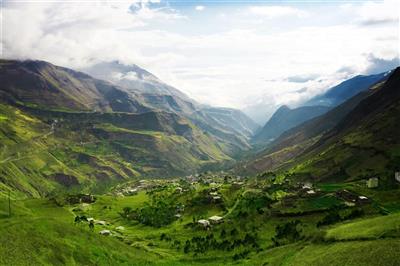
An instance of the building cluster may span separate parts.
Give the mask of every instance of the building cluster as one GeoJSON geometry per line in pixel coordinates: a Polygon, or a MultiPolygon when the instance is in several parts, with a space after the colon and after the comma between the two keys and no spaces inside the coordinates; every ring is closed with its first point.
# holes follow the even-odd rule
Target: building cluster
{"type": "Polygon", "coordinates": [[[224,221],[223,217],[215,215],[213,216],[212,216],[207,219],[201,219],[197,221],[198,224],[205,229],[208,229],[212,226],[210,225],[214,225],[222,223],[224,221]]]}

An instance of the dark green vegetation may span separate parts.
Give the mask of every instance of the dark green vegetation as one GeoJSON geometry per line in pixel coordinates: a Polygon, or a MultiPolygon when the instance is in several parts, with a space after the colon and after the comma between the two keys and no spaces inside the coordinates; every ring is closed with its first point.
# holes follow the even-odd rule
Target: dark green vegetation
{"type": "Polygon", "coordinates": [[[135,70],[139,78],[133,90],[129,82],[116,85],[95,79],[85,74],[35,61],[2,61],[0,65],[0,219],[0,265],[394,265],[398,265],[400,245],[400,183],[395,178],[395,172],[400,172],[399,118],[400,114],[400,71],[396,69],[387,81],[376,84],[369,90],[365,90],[320,116],[307,121],[285,132],[267,147],[257,160],[244,162],[235,169],[255,175],[243,177],[233,170],[224,172],[238,157],[238,153],[248,152],[250,138],[256,127],[239,112],[232,109],[201,107],[139,67],[135,70]],[[377,178],[377,187],[367,188],[368,178],[377,178]]]}

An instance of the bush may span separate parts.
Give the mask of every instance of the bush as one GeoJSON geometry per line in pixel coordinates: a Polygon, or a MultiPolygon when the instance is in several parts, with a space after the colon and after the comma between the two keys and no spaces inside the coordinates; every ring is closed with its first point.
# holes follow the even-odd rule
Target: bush
{"type": "Polygon", "coordinates": [[[301,222],[297,220],[280,225],[278,225],[275,230],[276,233],[272,240],[274,242],[275,246],[277,246],[298,241],[302,238],[301,234],[302,230],[298,228],[300,227],[298,226],[302,223],[301,222]]]}
{"type": "Polygon", "coordinates": [[[341,221],[342,219],[337,210],[332,210],[334,211],[330,211],[321,221],[320,220],[317,224],[318,227],[325,225],[328,225],[336,223],[341,221]]]}
{"type": "Polygon", "coordinates": [[[123,212],[119,214],[125,218],[129,220],[136,220],[141,223],[150,226],[159,227],[167,225],[171,223],[175,220],[176,206],[171,199],[166,196],[158,196],[154,195],[151,203],[145,203],[144,207],[134,210],[132,208],[128,207],[123,208],[123,212]]]}

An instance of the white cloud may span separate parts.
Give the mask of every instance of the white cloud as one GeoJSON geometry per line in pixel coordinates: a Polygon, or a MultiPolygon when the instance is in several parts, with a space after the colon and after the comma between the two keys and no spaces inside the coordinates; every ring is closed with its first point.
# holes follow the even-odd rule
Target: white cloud
{"type": "Polygon", "coordinates": [[[304,11],[297,8],[292,7],[288,6],[253,6],[249,8],[249,11],[253,14],[263,16],[271,19],[286,16],[290,16],[303,17],[307,16],[307,12],[304,11]]]}
{"type": "MultiPolygon", "coordinates": [[[[354,74],[371,70],[371,57],[389,61],[399,56],[399,38],[398,25],[388,23],[373,27],[358,23],[367,17],[367,4],[358,4],[336,9],[329,6],[323,10],[303,9],[286,6],[266,6],[252,7],[242,10],[218,8],[214,14],[216,20],[207,12],[199,12],[200,19],[196,20],[179,11],[167,6],[144,3],[132,5],[125,2],[118,2],[81,4],[64,3],[22,3],[8,4],[3,8],[4,50],[3,58],[30,58],[46,60],[66,67],[81,68],[102,61],[117,60],[126,64],[136,64],[155,74],[162,80],[176,87],[201,102],[215,105],[243,108],[255,105],[265,106],[266,114],[269,108],[281,104],[295,104],[354,74]],[[324,12],[330,12],[330,21],[337,17],[337,21],[327,23],[324,12]],[[292,22],[290,18],[301,16],[309,14],[306,18],[292,22]],[[289,77],[304,77],[301,84],[289,77]],[[248,17],[249,10],[253,10],[258,16],[248,17]],[[261,17],[260,24],[254,23],[253,17],[261,17]],[[317,77],[307,81],[306,77],[317,77]],[[221,13],[228,14],[221,19],[221,13]],[[348,71],[340,71],[344,66],[348,71]]],[[[394,8],[385,2],[373,7],[379,10],[394,8]]],[[[391,18],[389,14],[383,13],[382,18],[391,18]]],[[[376,18],[380,18],[377,11],[376,18]]]]}
{"type": "Polygon", "coordinates": [[[199,5],[195,7],[195,10],[199,11],[203,11],[205,8],[205,6],[199,5]]]}
{"type": "Polygon", "coordinates": [[[372,25],[386,23],[394,22],[398,22],[399,18],[400,10],[400,2],[396,0],[390,0],[383,3],[368,2],[355,11],[359,15],[358,21],[365,25],[372,25]]]}

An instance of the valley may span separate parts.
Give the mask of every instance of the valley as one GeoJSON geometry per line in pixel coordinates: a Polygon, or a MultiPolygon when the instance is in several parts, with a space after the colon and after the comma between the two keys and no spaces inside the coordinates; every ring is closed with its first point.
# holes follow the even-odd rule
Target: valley
{"type": "MultiPolygon", "coordinates": [[[[0,265],[337,265],[397,265],[400,234],[400,148],[398,123],[400,114],[400,72],[398,68],[385,75],[374,76],[351,94],[337,100],[336,105],[290,108],[281,106],[262,129],[239,110],[201,105],[155,78],[134,82],[139,89],[132,90],[131,83],[114,84],[109,81],[98,80],[86,74],[40,61],[2,61],[0,65],[0,156],[0,219],[3,225],[0,230],[0,265]]],[[[148,77],[151,73],[135,70],[148,77]]]]}
{"type": "Polygon", "coordinates": [[[105,194],[95,195],[93,201],[72,194],[63,196],[59,194],[45,199],[12,200],[13,217],[7,218],[7,201],[1,201],[1,218],[6,226],[2,228],[2,239],[27,239],[26,243],[12,241],[12,245],[1,245],[2,260],[2,264],[24,265],[24,260],[36,264],[74,264],[185,265],[262,265],[287,263],[291,265],[320,265],[322,261],[328,265],[337,265],[338,260],[351,265],[368,264],[371,259],[378,263],[373,265],[396,265],[398,258],[395,251],[399,248],[399,189],[378,190],[367,188],[364,180],[338,184],[315,184],[294,182],[287,176],[268,174],[249,179],[241,178],[221,173],[162,180],[155,179],[132,181],[118,185],[105,194]],[[51,253],[25,252],[23,256],[18,255],[22,248],[31,245],[47,250],[51,253]],[[88,225],[91,220],[95,221],[93,232],[88,225]]]}

